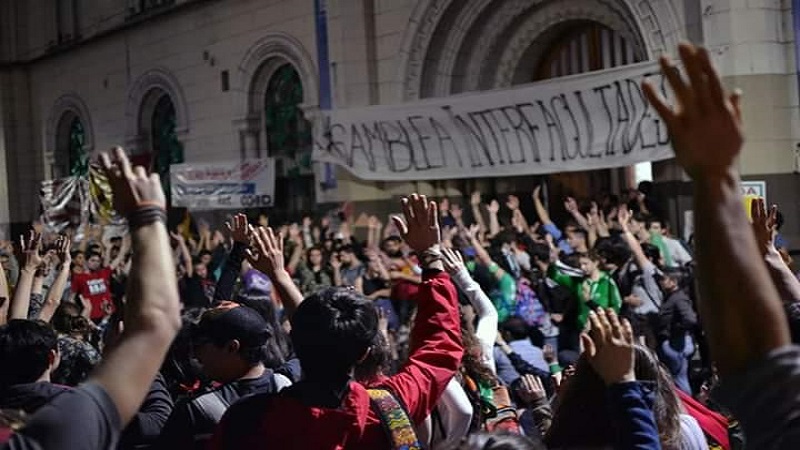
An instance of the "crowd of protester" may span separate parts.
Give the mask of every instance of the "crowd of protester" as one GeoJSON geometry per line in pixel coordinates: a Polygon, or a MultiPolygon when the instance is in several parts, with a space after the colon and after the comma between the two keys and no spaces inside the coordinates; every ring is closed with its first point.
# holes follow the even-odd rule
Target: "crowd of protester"
{"type": "Polygon", "coordinates": [[[111,183],[115,210],[128,219],[128,233],[93,226],[75,243],[76,233],[49,234],[38,225],[16,245],[3,243],[0,279],[0,441],[9,449],[422,449],[754,449],[793,448],[800,443],[800,351],[791,344],[800,314],[800,285],[776,236],[780,220],[778,211],[754,200],[750,220],[741,206],[734,163],[743,143],[738,93],[726,94],[704,50],[685,45],[680,48],[687,79],[664,57],[661,65],[676,97],[671,107],[647,84],[647,97],[670,130],[678,162],[694,181],[695,235],[687,242],[675,234],[648,183],[624,194],[582,199],[558,199],[570,217],[557,223],[551,217],[556,201],[546,202],[540,186],[527,195],[493,199],[476,192],[467,199],[431,199],[415,194],[401,200],[401,212],[384,223],[373,215],[360,224],[343,212],[338,221],[311,217],[271,229],[267,217],[236,214],[218,231],[207,224],[167,231],[165,198],[158,177],[131,165],[121,148],[99,160],[111,183]]]}

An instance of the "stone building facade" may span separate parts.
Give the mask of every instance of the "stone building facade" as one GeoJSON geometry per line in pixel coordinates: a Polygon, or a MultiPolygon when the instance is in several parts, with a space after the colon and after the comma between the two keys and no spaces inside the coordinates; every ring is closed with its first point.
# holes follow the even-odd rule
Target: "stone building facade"
{"type": "MultiPolygon", "coordinates": [[[[162,172],[173,162],[206,162],[275,155],[280,160],[275,215],[288,217],[315,210],[317,203],[351,200],[368,207],[386,211],[387,200],[413,189],[435,195],[459,197],[476,188],[490,194],[528,191],[539,178],[525,177],[429,182],[363,182],[336,168],[318,167],[310,162],[312,125],[321,107],[346,108],[395,103],[503,87],[653,59],[685,39],[708,46],[728,84],[744,89],[748,144],[740,166],[747,179],[766,181],[769,202],[779,202],[787,217],[786,233],[791,241],[800,238],[797,151],[800,135],[791,1],[785,0],[12,0],[0,3],[0,169],[6,175],[0,183],[0,223],[19,224],[38,215],[37,194],[41,180],[67,175],[95,152],[120,144],[162,172]],[[324,170],[333,171],[336,188],[321,187],[324,170]]],[[[556,175],[547,178],[562,191],[584,194],[631,185],[631,169],[556,175]]],[[[654,164],[653,174],[661,191],[670,202],[669,217],[678,227],[690,204],[683,175],[670,162],[654,164]]]]}

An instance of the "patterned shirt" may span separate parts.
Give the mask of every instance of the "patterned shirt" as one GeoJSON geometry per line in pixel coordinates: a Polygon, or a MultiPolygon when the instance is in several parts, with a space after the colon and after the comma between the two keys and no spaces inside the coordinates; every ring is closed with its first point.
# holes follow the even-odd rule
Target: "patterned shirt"
{"type": "Polygon", "coordinates": [[[70,336],[60,336],[58,340],[58,344],[61,360],[59,365],[52,375],[52,382],[55,383],[70,386],[76,386],[86,380],[91,371],[100,362],[101,357],[98,351],[90,344],[84,341],[76,339],[70,336]]]}

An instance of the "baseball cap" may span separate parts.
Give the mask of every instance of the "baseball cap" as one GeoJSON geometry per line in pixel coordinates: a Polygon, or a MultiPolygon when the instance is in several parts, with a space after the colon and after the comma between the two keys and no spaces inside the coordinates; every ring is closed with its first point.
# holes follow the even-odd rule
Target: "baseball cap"
{"type": "Polygon", "coordinates": [[[225,342],[237,339],[243,347],[257,347],[265,344],[272,334],[269,325],[261,315],[253,309],[233,302],[223,302],[222,304],[205,312],[197,325],[193,328],[192,338],[197,341],[210,340],[217,342],[225,342]]]}

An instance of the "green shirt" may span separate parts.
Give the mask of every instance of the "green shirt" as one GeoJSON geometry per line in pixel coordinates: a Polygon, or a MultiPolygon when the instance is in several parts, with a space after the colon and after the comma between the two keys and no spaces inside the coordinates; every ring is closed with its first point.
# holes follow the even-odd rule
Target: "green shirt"
{"type": "Polygon", "coordinates": [[[559,284],[571,290],[578,302],[578,310],[577,325],[580,330],[584,329],[588,320],[588,315],[590,310],[588,302],[591,301],[603,308],[612,308],[615,312],[619,313],[622,303],[621,295],[613,279],[606,273],[602,271],[598,281],[593,281],[585,277],[576,277],[570,276],[561,271],[556,265],[551,265],[547,275],[559,284]],[[590,298],[584,300],[584,285],[589,285],[590,298]]]}

